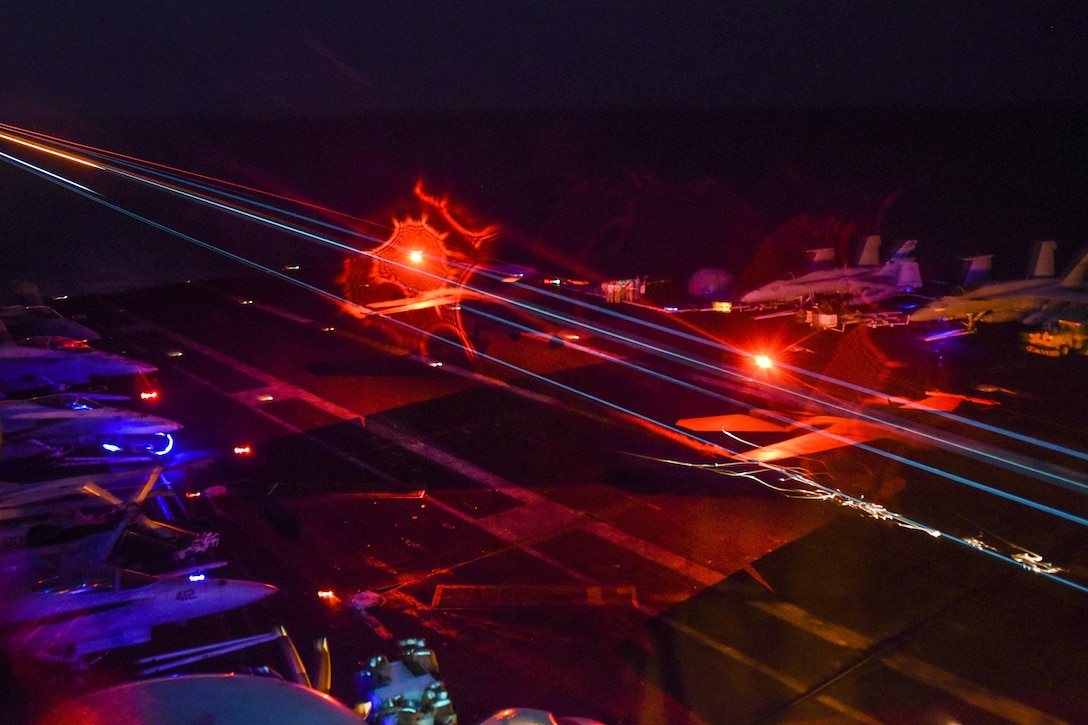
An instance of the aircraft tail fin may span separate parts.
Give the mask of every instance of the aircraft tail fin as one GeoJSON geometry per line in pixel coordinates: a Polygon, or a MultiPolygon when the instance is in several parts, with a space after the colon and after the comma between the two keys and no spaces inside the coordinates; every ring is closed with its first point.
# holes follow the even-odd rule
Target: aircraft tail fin
{"type": "Polygon", "coordinates": [[[918,289],[923,285],[918,264],[912,255],[917,243],[917,240],[908,240],[901,243],[883,265],[879,268],[878,276],[886,280],[894,280],[897,288],[902,291],[918,289]]]}
{"type": "Polygon", "coordinates": [[[1028,268],[1028,278],[1041,278],[1054,277],[1056,272],[1054,256],[1057,245],[1053,240],[1037,241],[1033,247],[1032,256],[1028,268]]]}
{"type": "Polygon", "coordinates": [[[874,267],[880,265],[880,253],[881,239],[879,235],[870,235],[865,238],[861,252],[858,261],[858,266],[865,266],[874,267]]]}
{"type": "Polygon", "coordinates": [[[1074,258],[1074,262],[1064,276],[1060,284],[1061,287],[1076,287],[1083,284],[1088,274],[1088,247],[1084,247],[1079,251],[1078,256],[1074,258]]]}
{"type": "MultiPolygon", "coordinates": [[[[900,279],[904,273],[904,266],[908,267],[907,274],[912,270],[917,275],[917,264],[912,255],[917,244],[917,240],[907,240],[900,243],[884,263],[879,267],[878,276],[885,278],[891,278],[900,279]]],[[[920,276],[918,284],[913,286],[921,286],[920,276]]]]}
{"type": "Polygon", "coordinates": [[[900,261],[914,258],[912,256],[917,245],[917,240],[905,240],[899,244],[889,257],[887,261],[900,261]]]}
{"type": "Polygon", "coordinates": [[[962,259],[962,266],[961,285],[965,288],[977,286],[990,280],[993,255],[987,254],[978,256],[966,257],[962,259]]]}
{"type": "Polygon", "coordinates": [[[896,286],[899,291],[911,291],[919,289],[923,286],[923,281],[921,277],[920,270],[917,262],[913,260],[905,260],[898,263],[898,268],[896,280],[896,286]]]}
{"type": "Polygon", "coordinates": [[[818,249],[807,250],[807,254],[811,255],[809,266],[809,272],[826,271],[835,268],[835,252],[834,248],[822,248],[818,249]]]}

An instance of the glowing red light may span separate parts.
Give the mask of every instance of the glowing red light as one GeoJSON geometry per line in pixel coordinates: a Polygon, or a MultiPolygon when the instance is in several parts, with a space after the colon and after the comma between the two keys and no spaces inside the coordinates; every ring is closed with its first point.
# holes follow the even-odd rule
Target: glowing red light
{"type": "Polygon", "coordinates": [[[251,454],[252,450],[251,446],[245,445],[241,446],[235,446],[233,450],[236,455],[246,456],[251,454]]]}
{"type": "Polygon", "coordinates": [[[147,401],[158,400],[160,394],[156,391],[142,391],[140,394],[140,399],[147,401]]]}
{"type": "Polygon", "coordinates": [[[754,363],[758,368],[766,370],[772,368],[774,364],[772,359],[766,355],[756,355],[754,358],[754,363]]]}

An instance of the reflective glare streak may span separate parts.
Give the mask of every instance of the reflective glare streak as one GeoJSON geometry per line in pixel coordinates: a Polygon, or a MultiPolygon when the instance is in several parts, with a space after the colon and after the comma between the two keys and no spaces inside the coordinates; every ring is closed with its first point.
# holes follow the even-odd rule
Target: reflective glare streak
{"type": "Polygon", "coordinates": [[[781,487],[769,482],[756,472],[734,470],[734,464],[702,464],[640,456],[668,464],[704,469],[723,475],[748,479],[791,497],[833,502],[878,520],[895,522],[900,527],[925,533],[932,537],[952,541],[969,547],[1007,563],[1011,563],[1070,587],[1088,593],[1088,586],[1057,575],[1064,569],[1043,560],[1042,556],[1028,550],[1013,546],[1018,550],[1008,555],[974,537],[962,538],[923,524],[864,499],[850,496],[836,489],[821,485],[798,469],[784,469],[771,464],[764,464],[765,470],[761,474],[776,470],[786,475],[777,482],[791,480],[801,484],[801,488],[781,487]]]}

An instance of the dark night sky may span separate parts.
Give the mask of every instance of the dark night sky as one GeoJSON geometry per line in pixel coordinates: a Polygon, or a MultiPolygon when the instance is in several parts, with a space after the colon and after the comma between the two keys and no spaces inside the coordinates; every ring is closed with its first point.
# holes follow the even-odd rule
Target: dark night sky
{"type": "Polygon", "coordinates": [[[788,2],[513,1],[489,2],[350,0],[301,3],[278,0],[236,0],[220,3],[45,0],[7,8],[0,29],[0,105],[8,121],[47,117],[86,117],[106,113],[304,115],[348,114],[371,110],[413,111],[530,108],[839,108],[871,105],[1084,103],[1088,98],[1088,4],[1074,0],[1025,2],[923,0],[915,2],[807,0],[788,2]]]}
{"type": "MultiPolygon", "coordinates": [[[[751,226],[752,238],[799,213],[857,213],[841,200],[861,188],[864,204],[902,188],[883,232],[923,240],[921,258],[947,246],[947,255],[1012,249],[1001,256],[1019,266],[1025,244],[1037,238],[1059,238],[1063,249],[1081,244],[1087,235],[1088,148],[1088,4],[1080,0],[886,1],[511,0],[485,3],[424,0],[233,0],[218,3],[43,0],[7,8],[0,23],[0,120],[309,199],[363,216],[387,219],[389,196],[405,194],[420,176],[487,216],[549,243],[595,235],[610,222],[579,210],[611,214],[607,201],[632,192],[623,169],[643,168],[684,177],[645,204],[650,211],[668,207],[673,215],[637,227],[647,239],[701,239],[694,247],[724,255],[723,220],[743,217],[721,199],[740,195],[763,226],[751,226]],[[578,206],[569,194],[600,172],[613,174],[578,206]],[[564,111],[621,111],[577,126],[564,111]],[[703,176],[714,176],[718,196],[697,185],[703,176]],[[801,126],[778,123],[799,110],[802,117],[801,126]]],[[[107,289],[181,273],[185,245],[75,198],[46,193],[23,172],[5,167],[0,172],[0,273],[34,279],[55,290],[107,289]]],[[[664,259],[685,259],[674,250],[663,248],[664,259]]],[[[735,254],[713,264],[739,264],[735,254]]]]}

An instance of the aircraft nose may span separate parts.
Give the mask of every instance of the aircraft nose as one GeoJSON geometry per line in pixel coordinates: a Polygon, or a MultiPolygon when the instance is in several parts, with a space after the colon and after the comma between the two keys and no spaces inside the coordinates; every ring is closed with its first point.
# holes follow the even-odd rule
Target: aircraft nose
{"type": "Polygon", "coordinates": [[[909,315],[909,321],[914,322],[923,322],[937,320],[940,316],[940,311],[932,307],[924,307],[916,310],[909,315]]]}
{"type": "Polygon", "coordinates": [[[125,433],[131,435],[154,435],[160,433],[172,432],[182,428],[181,424],[168,419],[148,414],[139,414],[138,417],[130,416],[125,427],[125,433]]]}
{"type": "Polygon", "coordinates": [[[142,375],[153,373],[158,371],[158,367],[146,362],[135,360],[130,360],[131,365],[133,370],[133,374],[142,375]]]}
{"type": "Polygon", "coordinates": [[[278,592],[278,587],[269,584],[244,580],[220,580],[224,586],[222,596],[225,602],[228,602],[231,608],[242,607],[262,600],[278,592]]]}

